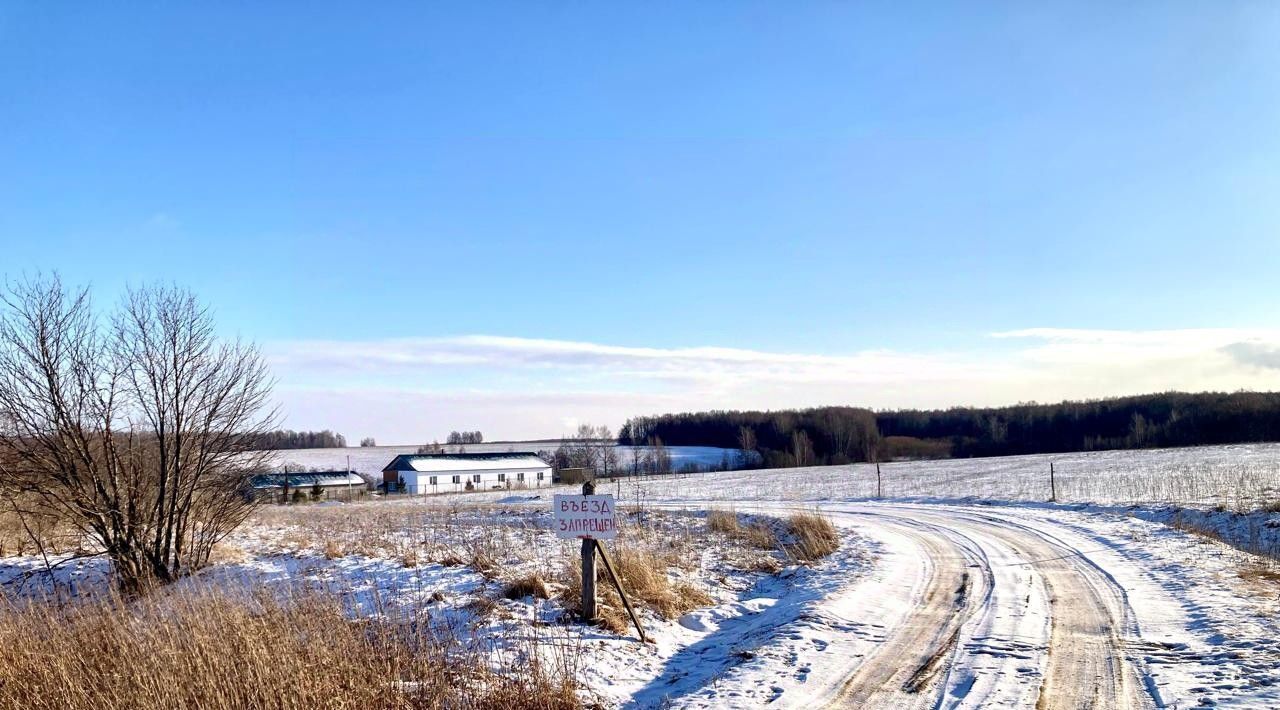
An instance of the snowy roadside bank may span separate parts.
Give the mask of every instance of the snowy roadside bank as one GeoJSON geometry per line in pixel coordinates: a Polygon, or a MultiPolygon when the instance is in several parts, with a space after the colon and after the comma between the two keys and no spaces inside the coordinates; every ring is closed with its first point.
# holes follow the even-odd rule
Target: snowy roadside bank
{"type": "MultiPolygon", "coordinates": [[[[559,667],[572,675],[584,701],[606,705],[641,703],[692,692],[773,642],[765,631],[788,626],[825,592],[832,574],[848,579],[868,561],[858,545],[847,544],[836,554],[815,564],[799,564],[789,558],[792,542],[784,518],[738,515],[744,530],[767,530],[765,543],[712,529],[707,516],[655,510],[632,511],[622,520],[622,535],[610,549],[654,644],[639,644],[630,628],[601,629],[572,621],[565,595],[579,543],[557,540],[551,531],[549,511],[529,506],[422,506],[367,503],[267,509],[218,548],[218,563],[161,593],[165,595],[220,593],[257,598],[264,593],[284,604],[317,594],[338,602],[352,620],[385,620],[428,629],[434,635],[488,655],[497,673],[517,672],[533,652],[543,658],[542,667],[559,667]]],[[[55,586],[49,583],[41,557],[0,558],[0,584],[11,601],[42,598],[55,605],[109,595],[108,565],[101,558],[69,559],[54,569],[55,586]]],[[[601,599],[606,614],[612,604],[609,591],[601,599]]]]}

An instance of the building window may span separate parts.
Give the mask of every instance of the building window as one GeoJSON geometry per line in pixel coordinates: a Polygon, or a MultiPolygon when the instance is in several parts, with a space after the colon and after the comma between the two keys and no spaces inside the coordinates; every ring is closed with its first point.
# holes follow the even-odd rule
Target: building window
{"type": "Polygon", "coordinates": [[[457,484],[461,483],[461,476],[459,475],[453,475],[452,478],[452,483],[457,484]]]}
{"type": "Polygon", "coordinates": [[[504,473],[499,473],[498,476],[498,481],[501,482],[505,482],[506,480],[506,474],[504,473]]]}
{"type": "Polygon", "coordinates": [[[544,472],[539,471],[537,475],[537,480],[542,481],[544,478],[544,472]]]}
{"type": "Polygon", "coordinates": [[[429,484],[433,486],[437,486],[437,478],[436,476],[432,476],[430,477],[429,478],[429,484]]]}
{"type": "Polygon", "coordinates": [[[480,483],[481,481],[481,474],[474,474],[472,478],[473,482],[476,483],[480,483]]]}
{"type": "Polygon", "coordinates": [[[522,482],[525,480],[525,476],[524,472],[520,472],[518,473],[517,474],[517,481],[522,482]]]}

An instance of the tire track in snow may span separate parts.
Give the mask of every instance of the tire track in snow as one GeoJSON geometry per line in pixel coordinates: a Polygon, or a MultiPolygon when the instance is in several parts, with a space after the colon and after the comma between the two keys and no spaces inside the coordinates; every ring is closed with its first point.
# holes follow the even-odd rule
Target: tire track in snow
{"type": "Polygon", "coordinates": [[[1137,630],[1123,592],[1107,574],[1074,548],[1051,536],[1009,521],[945,508],[923,511],[895,506],[866,505],[847,509],[848,516],[868,518],[867,534],[872,534],[875,526],[915,527],[921,548],[943,571],[916,600],[911,614],[874,654],[852,668],[832,705],[850,707],[979,707],[987,704],[1023,705],[1006,696],[1026,691],[1027,680],[1040,675],[1034,696],[1038,708],[1093,708],[1116,710],[1153,707],[1154,703],[1144,691],[1143,675],[1126,655],[1123,635],[1136,637],[1137,630]],[[939,590],[956,575],[954,550],[966,544],[978,546],[984,553],[975,556],[970,547],[966,555],[979,564],[992,586],[990,602],[950,612],[939,590]],[[1049,600],[1050,627],[1037,633],[1024,622],[1034,592],[1025,589],[1021,601],[1014,593],[1018,578],[992,567],[993,555],[1004,566],[1028,570],[1021,587],[1039,587],[1049,600]],[[961,674],[930,673],[922,682],[898,683],[908,668],[914,676],[944,657],[954,657],[961,674]],[[1008,651],[1002,660],[984,667],[978,655],[1001,655],[992,648],[1008,651]],[[1033,632],[1033,637],[993,634],[1004,620],[1005,631],[1033,632]],[[1009,683],[1011,674],[1021,676],[1022,683],[1009,683]],[[945,675],[948,680],[932,684],[928,680],[945,675]],[[954,644],[961,636],[970,638],[966,644],[954,644]]]}
{"type": "Polygon", "coordinates": [[[982,564],[982,551],[961,536],[945,534],[933,526],[890,516],[877,522],[891,526],[918,545],[928,563],[924,585],[914,599],[913,608],[886,636],[883,642],[861,661],[841,683],[837,695],[827,703],[832,707],[932,708],[938,704],[937,693],[945,686],[937,680],[947,675],[955,656],[964,623],[990,604],[992,584],[989,565],[982,564]]]}
{"type": "Polygon", "coordinates": [[[992,533],[1030,559],[1049,593],[1051,608],[1051,631],[1047,667],[1036,708],[1098,709],[1151,707],[1155,704],[1143,691],[1145,673],[1126,653],[1126,639],[1140,635],[1126,596],[1113,579],[1075,549],[1037,531],[996,518],[982,517],[992,533]]]}

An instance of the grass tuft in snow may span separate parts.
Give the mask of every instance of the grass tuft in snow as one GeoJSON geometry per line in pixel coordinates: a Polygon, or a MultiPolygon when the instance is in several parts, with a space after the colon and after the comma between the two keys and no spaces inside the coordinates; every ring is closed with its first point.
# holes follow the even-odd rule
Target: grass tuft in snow
{"type": "Polygon", "coordinates": [[[708,530],[724,534],[733,537],[738,535],[741,529],[737,514],[731,510],[712,508],[707,513],[706,523],[708,530]]]}
{"type": "Polygon", "coordinates": [[[787,522],[787,528],[791,541],[784,547],[792,557],[803,562],[813,562],[832,554],[839,548],[839,538],[838,531],[828,518],[817,512],[802,512],[791,515],[787,522]]]}
{"type": "MultiPolygon", "coordinates": [[[[673,578],[668,571],[682,564],[681,553],[676,550],[657,550],[639,545],[619,544],[610,549],[610,558],[617,574],[632,603],[648,609],[664,619],[673,620],[687,612],[712,603],[711,597],[695,585],[673,578]]],[[[608,581],[602,564],[597,564],[598,622],[605,628],[616,633],[625,633],[631,624],[620,597],[608,581]]],[[[562,578],[563,590],[560,595],[562,603],[569,613],[575,616],[581,613],[581,565],[576,559],[566,570],[562,578]]]]}
{"type": "Polygon", "coordinates": [[[508,599],[517,600],[529,597],[540,599],[549,599],[549,590],[547,585],[540,574],[530,573],[508,582],[503,589],[503,596],[508,599]]]}

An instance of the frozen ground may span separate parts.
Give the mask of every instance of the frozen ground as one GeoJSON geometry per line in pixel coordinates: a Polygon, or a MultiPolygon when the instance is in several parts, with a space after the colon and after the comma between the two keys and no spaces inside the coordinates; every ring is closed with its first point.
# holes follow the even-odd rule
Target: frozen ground
{"type": "Polygon", "coordinates": [[[709,683],[689,688],[678,679],[660,698],[651,687],[631,696],[634,706],[718,707],[755,705],[873,707],[1029,707],[1130,708],[1217,706],[1269,708],[1279,706],[1280,629],[1272,619],[1280,590],[1271,561],[1240,550],[1275,552],[1280,517],[1265,510],[1280,485],[1280,448],[1274,444],[1165,450],[882,464],[882,500],[876,500],[875,467],[864,465],[736,472],[617,481],[602,487],[633,503],[696,511],[722,505],[742,511],[817,508],[857,536],[874,561],[863,575],[834,574],[817,583],[824,592],[800,617],[782,624],[767,619],[772,600],[758,611],[769,639],[709,683]],[[1050,462],[1060,503],[1048,504],[1050,462]],[[1185,530],[1197,530],[1232,541],[1234,548],[1185,530]]]}
{"type": "MultiPolygon", "coordinates": [[[[979,506],[852,502],[823,506],[836,523],[857,533],[875,559],[868,572],[847,580],[830,577],[821,600],[796,620],[770,629],[770,643],[708,685],[663,699],[669,707],[739,706],[914,708],[1134,708],[1207,706],[1273,708],[1280,704],[1280,631],[1272,614],[1277,588],[1258,594],[1239,579],[1239,556],[1221,545],[1150,522],[1129,517],[1020,506],[979,506]]],[[[638,706],[651,707],[653,698],[637,696],[638,706]]]]}
{"type": "MultiPolygon", "coordinates": [[[[898,462],[881,464],[880,494],[887,499],[940,502],[969,500],[1014,501],[1048,501],[1054,489],[1059,503],[1087,503],[1112,506],[1148,505],[1218,507],[1242,513],[1267,505],[1280,496],[1280,444],[1249,444],[1244,445],[898,462]],[[1050,479],[1050,464],[1053,468],[1053,488],[1050,479]]],[[[601,486],[633,502],[725,501],[775,501],[808,503],[877,498],[876,466],[868,464],[740,471],[621,478],[601,486]]],[[[485,501],[505,497],[503,492],[452,495],[449,500],[485,501]]]]}
{"type": "MultiPolygon", "coordinates": [[[[550,624],[562,611],[557,601],[501,598],[508,576],[536,570],[551,576],[574,554],[574,543],[555,541],[545,527],[551,491],[481,493],[271,511],[240,534],[219,566],[194,581],[244,579],[260,585],[323,584],[348,599],[359,613],[384,613],[430,605],[433,620],[494,637],[529,628],[546,643],[592,660],[574,669],[591,699],[612,707],[1104,708],[1280,707],[1280,576],[1270,559],[1241,550],[1275,552],[1280,516],[1257,510],[1275,491],[1280,447],[1272,445],[888,464],[882,467],[884,500],[875,500],[875,467],[853,466],[736,472],[623,480],[600,487],[660,518],[689,561],[667,572],[707,593],[708,605],[668,620],[643,612],[656,643],[577,625],[550,624]],[[705,530],[705,512],[713,506],[778,520],[797,510],[819,510],[842,530],[842,550],[815,566],[786,564],[778,575],[731,565],[730,544],[705,530]],[[1059,503],[1047,503],[1048,463],[1054,463],[1059,503]],[[502,558],[499,574],[471,562],[477,555],[502,558]],[[1234,548],[1188,529],[1231,540],[1234,548]]],[[[13,586],[43,564],[38,558],[8,558],[0,568],[0,579],[13,586]]],[[[101,563],[62,567],[58,574],[85,589],[101,583],[101,563]]]]}
{"type": "MultiPolygon", "coordinates": [[[[1145,504],[1218,505],[1244,510],[1269,502],[1280,490],[1280,444],[1253,444],[1245,445],[904,462],[881,464],[882,495],[889,498],[948,500],[965,498],[1013,501],[1047,501],[1051,495],[1050,467],[1051,463],[1058,502],[1082,502],[1118,505],[1145,504]]],[[[726,499],[813,501],[876,497],[876,467],[864,463],[855,465],[720,473],[710,476],[675,476],[643,483],[637,493],[653,500],[726,499]]]]}

